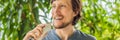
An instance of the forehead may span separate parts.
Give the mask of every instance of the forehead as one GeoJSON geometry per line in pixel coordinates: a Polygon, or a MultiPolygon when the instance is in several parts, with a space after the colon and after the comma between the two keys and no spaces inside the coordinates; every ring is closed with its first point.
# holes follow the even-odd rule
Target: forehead
{"type": "Polygon", "coordinates": [[[51,4],[64,4],[71,5],[71,0],[56,0],[51,4]]]}

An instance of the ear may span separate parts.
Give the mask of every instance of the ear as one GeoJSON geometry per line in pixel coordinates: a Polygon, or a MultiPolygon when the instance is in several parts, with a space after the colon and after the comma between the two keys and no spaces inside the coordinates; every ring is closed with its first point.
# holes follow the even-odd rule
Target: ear
{"type": "Polygon", "coordinates": [[[72,13],[75,13],[73,15],[74,17],[78,15],[78,11],[72,13]]]}

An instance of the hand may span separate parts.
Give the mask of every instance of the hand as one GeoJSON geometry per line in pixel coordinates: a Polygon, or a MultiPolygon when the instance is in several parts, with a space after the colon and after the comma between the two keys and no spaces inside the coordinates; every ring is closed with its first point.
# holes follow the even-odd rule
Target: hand
{"type": "Polygon", "coordinates": [[[23,39],[24,40],[29,40],[31,37],[35,39],[33,40],[36,40],[40,38],[40,37],[43,33],[43,29],[45,26],[45,24],[40,24],[36,26],[33,30],[29,31],[23,39]]]}

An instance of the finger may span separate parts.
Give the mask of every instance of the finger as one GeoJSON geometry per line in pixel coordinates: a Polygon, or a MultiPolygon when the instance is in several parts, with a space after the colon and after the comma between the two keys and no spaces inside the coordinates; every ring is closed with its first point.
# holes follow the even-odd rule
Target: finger
{"type": "Polygon", "coordinates": [[[44,32],[42,31],[44,30],[40,27],[35,28],[38,30],[39,30],[40,33],[44,32]]]}
{"type": "Polygon", "coordinates": [[[39,27],[44,28],[45,26],[45,24],[40,24],[36,26],[39,27]]]}
{"type": "Polygon", "coordinates": [[[43,33],[43,29],[41,27],[37,26],[34,30],[35,35],[38,37],[40,37],[43,33]]]}
{"type": "Polygon", "coordinates": [[[34,34],[38,37],[39,37],[41,33],[40,32],[37,28],[35,29],[34,30],[34,34]]]}
{"type": "Polygon", "coordinates": [[[36,40],[37,38],[37,36],[33,33],[28,34],[32,37],[30,38],[34,38],[36,40]]]}
{"type": "Polygon", "coordinates": [[[34,36],[34,33],[31,31],[27,33],[26,36],[25,40],[28,39],[32,38],[36,39],[37,38],[35,34],[34,36]]]}
{"type": "Polygon", "coordinates": [[[36,27],[40,32],[41,33],[43,33],[43,30],[45,26],[45,24],[41,24],[36,27]]]}

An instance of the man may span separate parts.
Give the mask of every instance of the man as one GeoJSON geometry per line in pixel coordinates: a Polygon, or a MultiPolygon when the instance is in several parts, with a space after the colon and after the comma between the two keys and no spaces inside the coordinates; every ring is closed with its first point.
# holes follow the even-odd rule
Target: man
{"type": "MultiPolygon", "coordinates": [[[[52,30],[46,33],[44,37],[41,39],[44,40],[96,40],[94,37],[81,32],[81,31],[75,29],[74,27],[77,22],[78,21],[80,17],[81,8],[82,4],[81,6],[81,1],[79,0],[53,0],[51,1],[52,7],[52,12],[53,24],[55,29],[52,30]]],[[[31,31],[27,33],[25,37],[24,36],[24,40],[29,40],[27,39],[31,36],[36,40],[38,40],[41,36],[42,38],[43,33],[44,35],[43,30],[43,29],[45,26],[45,24],[41,24],[39,25],[31,31]]]]}

